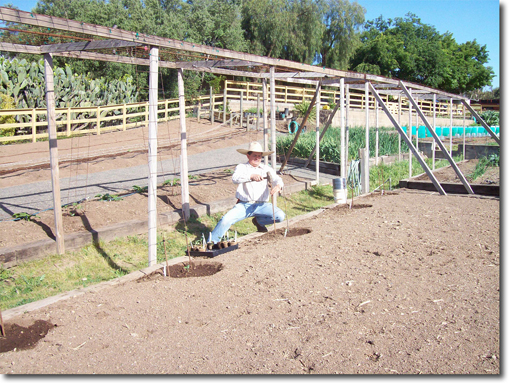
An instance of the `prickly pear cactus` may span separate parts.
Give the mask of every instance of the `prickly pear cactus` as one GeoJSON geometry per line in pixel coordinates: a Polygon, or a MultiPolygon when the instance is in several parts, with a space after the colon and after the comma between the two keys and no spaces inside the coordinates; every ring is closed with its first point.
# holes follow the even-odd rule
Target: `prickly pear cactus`
{"type": "MultiPolygon", "coordinates": [[[[57,108],[78,107],[88,107],[103,106],[115,104],[133,103],[137,102],[138,91],[131,76],[125,75],[122,79],[109,81],[103,78],[92,79],[87,76],[74,73],[68,65],[63,68],[54,68],[55,103],[57,108]]],[[[0,93],[13,99],[16,109],[46,108],[44,73],[44,63],[43,58],[36,62],[30,62],[25,59],[20,60],[16,58],[11,60],[0,57],[0,93]]],[[[81,118],[79,113],[75,118],[81,118]]]]}

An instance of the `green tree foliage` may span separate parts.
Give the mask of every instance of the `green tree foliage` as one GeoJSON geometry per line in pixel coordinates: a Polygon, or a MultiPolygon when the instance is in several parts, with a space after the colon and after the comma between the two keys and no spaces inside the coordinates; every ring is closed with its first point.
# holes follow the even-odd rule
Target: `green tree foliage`
{"type": "Polygon", "coordinates": [[[455,93],[461,93],[490,84],[494,75],[492,69],[484,65],[488,60],[488,54],[485,46],[481,46],[475,41],[457,44],[449,31],[441,36],[434,27],[422,23],[418,17],[408,12],[405,18],[398,18],[386,20],[380,17],[365,24],[364,31],[361,35],[361,43],[351,61],[351,69],[361,72],[377,74],[422,84],[455,93]]]}
{"type": "Polygon", "coordinates": [[[243,2],[242,11],[243,19],[242,26],[245,31],[245,36],[249,43],[252,52],[264,56],[287,59],[310,64],[316,62],[321,65],[339,69],[346,69],[350,58],[358,42],[357,30],[364,22],[364,9],[355,2],[351,3],[346,0],[248,0],[243,2]]]}
{"type": "Polygon", "coordinates": [[[351,3],[347,0],[325,0],[322,6],[322,19],[324,27],[320,46],[317,51],[317,59],[322,66],[338,69],[347,69],[349,64],[350,59],[354,53],[359,41],[357,33],[359,29],[363,24],[365,20],[365,9],[356,2],[351,3]]]}

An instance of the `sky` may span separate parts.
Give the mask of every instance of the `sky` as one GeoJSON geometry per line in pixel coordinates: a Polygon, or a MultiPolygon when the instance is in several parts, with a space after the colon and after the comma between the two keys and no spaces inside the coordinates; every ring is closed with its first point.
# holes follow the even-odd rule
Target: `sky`
{"type": "MultiPolygon", "coordinates": [[[[489,62],[485,65],[492,66],[496,76],[491,84],[493,88],[499,87],[500,83],[500,25],[499,8],[504,6],[505,0],[377,0],[358,0],[356,1],[366,9],[366,20],[373,20],[381,15],[385,18],[405,17],[406,13],[411,12],[420,18],[421,22],[435,27],[439,33],[451,32],[457,43],[475,40],[481,45],[485,45],[489,53],[489,62]]],[[[0,0],[0,5],[13,4],[23,11],[31,11],[36,4],[38,0],[0,0]]]]}

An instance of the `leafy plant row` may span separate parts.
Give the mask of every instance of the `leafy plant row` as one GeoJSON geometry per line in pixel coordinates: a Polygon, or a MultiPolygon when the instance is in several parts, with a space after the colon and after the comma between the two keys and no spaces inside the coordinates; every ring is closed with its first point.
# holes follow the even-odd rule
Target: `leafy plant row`
{"type": "MultiPolygon", "coordinates": [[[[340,128],[333,127],[329,127],[320,143],[320,160],[328,162],[340,163],[340,128]]],[[[399,145],[398,136],[393,128],[382,128],[379,128],[379,155],[390,155],[397,154],[399,145]]],[[[301,158],[308,158],[310,154],[315,147],[316,141],[316,135],[314,131],[308,131],[300,136],[290,156],[301,158]]],[[[348,154],[349,160],[359,159],[359,149],[365,147],[365,129],[361,127],[349,128],[349,135],[348,154]]],[[[276,146],[278,155],[287,153],[293,140],[294,136],[290,135],[285,137],[280,137],[277,141],[276,146]]],[[[375,129],[369,135],[370,158],[375,156],[375,129]]],[[[406,152],[408,148],[405,142],[401,140],[401,152],[406,152]]]]}

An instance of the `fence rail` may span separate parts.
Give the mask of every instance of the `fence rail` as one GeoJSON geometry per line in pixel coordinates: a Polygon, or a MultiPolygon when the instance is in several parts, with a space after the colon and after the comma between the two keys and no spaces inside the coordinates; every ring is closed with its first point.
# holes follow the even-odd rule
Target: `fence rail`
{"type": "MultiPolygon", "coordinates": [[[[67,108],[56,108],[57,137],[68,137],[90,133],[99,135],[112,130],[123,130],[148,124],[148,102],[89,107],[67,108]]],[[[17,122],[0,124],[0,142],[30,141],[35,142],[39,139],[48,139],[48,133],[46,117],[47,109],[40,109],[18,109],[0,110],[0,118],[7,116],[14,116],[17,122]]],[[[217,110],[220,116],[223,111],[227,111],[229,100],[257,101],[257,99],[263,100],[263,91],[261,83],[253,82],[242,82],[225,80],[223,94],[202,95],[186,103],[186,112],[190,113],[194,111],[217,110]]],[[[282,85],[278,81],[275,86],[275,99],[277,103],[294,104],[310,102],[315,93],[315,88],[311,87],[282,85]]],[[[158,101],[158,122],[164,122],[179,118],[178,98],[158,101]]],[[[349,93],[349,107],[353,109],[365,109],[365,95],[363,91],[353,90],[349,93]]],[[[321,105],[328,105],[335,102],[339,96],[339,89],[326,87],[321,89],[321,105]]],[[[449,102],[438,102],[436,110],[437,116],[448,117],[450,112],[449,102]]],[[[419,100],[419,106],[426,115],[433,115],[433,101],[419,100]]],[[[399,108],[399,100],[385,97],[386,105],[392,113],[397,113],[399,108]]],[[[458,116],[463,115],[463,105],[453,105],[453,115],[458,116]]],[[[408,110],[408,100],[402,96],[401,103],[403,113],[408,110]]],[[[375,109],[377,104],[373,96],[369,94],[369,108],[375,109]]],[[[270,101],[270,86],[268,83],[268,101],[270,101]]],[[[226,122],[226,113],[221,119],[226,122]]]]}

